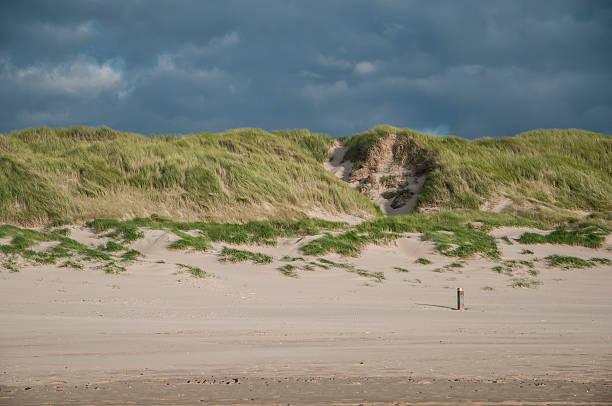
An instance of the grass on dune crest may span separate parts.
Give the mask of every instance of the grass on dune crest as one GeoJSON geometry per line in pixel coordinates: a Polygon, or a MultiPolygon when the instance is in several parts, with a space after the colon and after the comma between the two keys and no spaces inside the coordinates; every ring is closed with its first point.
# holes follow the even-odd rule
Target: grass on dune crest
{"type": "Polygon", "coordinates": [[[302,210],[318,207],[333,212],[373,215],[377,213],[375,206],[364,197],[324,169],[321,164],[333,139],[321,134],[313,134],[306,130],[279,131],[272,133],[256,129],[233,130],[218,134],[201,133],[182,136],[149,136],[120,132],[106,128],[73,127],[65,129],[33,128],[0,136],[0,210],[0,221],[25,225],[41,224],[53,220],[66,220],[72,222],[94,218],[122,218],[127,212],[134,216],[145,216],[160,209],[173,218],[242,221],[257,218],[288,217],[304,217],[302,210]]]}
{"type": "Polygon", "coordinates": [[[552,219],[558,209],[581,210],[602,213],[612,213],[612,137],[577,129],[531,131],[513,137],[477,139],[473,141],[451,136],[432,136],[415,131],[388,126],[378,126],[366,132],[344,139],[347,147],[346,158],[359,163],[365,161],[369,149],[380,139],[390,134],[396,134],[414,141],[419,148],[429,152],[428,158],[433,159],[423,190],[418,199],[418,207],[435,207],[443,209],[477,209],[487,198],[497,195],[507,196],[516,203],[512,209],[527,217],[552,219]]]}

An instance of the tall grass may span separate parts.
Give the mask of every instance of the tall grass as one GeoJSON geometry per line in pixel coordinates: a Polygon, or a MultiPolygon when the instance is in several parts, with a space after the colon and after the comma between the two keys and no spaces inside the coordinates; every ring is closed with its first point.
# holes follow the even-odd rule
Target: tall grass
{"type": "Polygon", "coordinates": [[[418,207],[477,209],[486,199],[496,195],[506,195],[516,203],[513,210],[527,217],[540,218],[551,218],[558,209],[574,210],[578,209],[603,213],[612,211],[612,137],[577,129],[555,130],[537,130],[506,138],[485,138],[472,141],[452,136],[446,137],[433,136],[406,129],[402,129],[389,126],[380,126],[345,140],[347,147],[346,158],[358,162],[366,159],[368,151],[378,140],[392,133],[412,140],[420,147],[431,152],[434,159],[421,195],[418,200],[418,207]]]}
{"type": "Polygon", "coordinates": [[[373,204],[340,180],[323,169],[321,164],[332,140],[323,135],[301,130],[271,133],[256,129],[233,130],[218,134],[201,133],[182,136],[145,136],[100,128],[73,127],[68,129],[33,128],[0,136],[0,141],[5,147],[0,149],[0,221],[18,224],[41,224],[53,220],[67,220],[73,222],[95,218],[115,218],[145,216],[160,211],[175,219],[238,221],[274,217],[295,218],[304,217],[304,212],[317,207],[333,212],[373,215],[377,213],[373,204]]]}

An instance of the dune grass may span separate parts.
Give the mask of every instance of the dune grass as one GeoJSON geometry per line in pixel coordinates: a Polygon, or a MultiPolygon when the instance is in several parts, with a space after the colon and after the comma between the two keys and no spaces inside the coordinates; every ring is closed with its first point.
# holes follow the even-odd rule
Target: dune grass
{"type": "Polygon", "coordinates": [[[27,264],[38,265],[56,265],[59,259],[65,260],[60,266],[82,269],[82,261],[101,262],[100,268],[109,273],[117,273],[125,271],[125,267],[115,264],[119,260],[127,261],[136,259],[143,255],[136,250],[128,250],[124,247],[111,241],[99,249],[93,249],[77,241],[51,231],[40,231],[8,225],[0,225],[0,238],[12,238],[9,244],[0,245],[0,253],[13,258],[22,258],[27,264]],[[43,250],[33,250],[32,247],[44,242],[56,243],[43,250]],[[111,254],[120,251],[126,251],[122,256],[116,257],[111,254]]]}
{"type": "Polygon", "coordinates": [[[123,246],[113,241],[109,241],[99,249],[109,252],[115,252],[124,251],[127,249],[123,246]]]}
{"type": "Polygon", "coordinates": [[[328,253],[336,253],[347,256],[358,256],[367,244],[378,244],[383,242],[387,242],[400,237],[400,235],[395,233],[371,233],[361,234],[356,231],[349,231],[341,234],[335,235],[327,233],[323,236],[304,245],[300,249],[304,254],[313,256],[324,255],[328,253]]]}
{"type": "Polygon", "coordinates": [[[538,244],[547,243],[554,244],[577,245],[592,248],[597,248],[601,247],[606,237],[612,230],[605,226],[586,222],[560,226],[551,233],[544,235],[533,233],[523,233],[518,240],[521,244],[538,244]]]}
{"type": "Polygon", "coordinates": [[[277,269],[284,275],[288,277],[298,278],[298,275],[296,271],[298,268],[295,266],[291,264],[286,264],[282,266],[277,269]]]}
{"type": "Polygon", "coordinates": [[[60,267],[65,268],[69,268],[82,270],[83,269],[83,265],[79,263],[72,261],[68,260],[61,264],[60,267]]]}
{"type": "MultiPolygon", "coordinates": [[[[101,128],[72,127],[68,128],[33,128],[0,136],[0,144],[5,145],[0,151],[0,222],[28,225],[42,225],[54,220],[74,222],[95,218],[122,218],[128,212],[133,216],[145,216],[160,208],[172,218],[188,220],[203,219],[241,222],[258,218],[304,218],[304,211],[316,207],[332,212],[374,215],[377,211],[372,203],[339,179],[326,171],[320,164],[333,140],[324,135],[311,133],[307,130],[268,132],[256,129],[231,130],[220,134],[201,133],[182,136],[146,136],[101,128]]],[[[124,235],[127,240],[136,236],[124,235]]]]}
{"type": "Polygon", "coordinates": [[[513,278],[510,286],[514,288],[535,288],[543,284],[543,282],[539,280],[535,279],[525,278],[513,278]]]}
{"type": "Polygon", "coordinates": [[[273,258],[270,256],[265,254],[252,252],[251,251],[235,249],[226,247],[223,248],[220,254],[220,260],[224,262],[230,262],[234,263],[245,262],[250,261],[257,264],[267,264],[272,262],[273,258]]]}
{"type": "Polygon", "coordinates": [[[577,129],[552,130],[535,130],[512,137],[478,139],[473,141],[451,136],[444,137],[427,135],[416,131],[388,126],[380,126],[346,139],[346,158],[355,161],[358,165],[366,159],[368,152],[377,141],[390,134],[394,134],[415,146],[396,152],[396,159],[415,159],[421,162],[431,160],[426,169],[428,176],[417,203],[417,207],[434,207],[444,209],[477,209],[489,198],[497,196],[508,196],[514,203],[510,210],[524,217],[559,223],[576,209],[599,213],[608,213],[612,211],[612,137],[577,129]]]}
{"type": "Polygon", "coordinates": [[[330,266],[337,268],[342,269],[348,272],[354,273],[360,276],[373,279],[377,282],[380,282],[386,279],[386,278],[383,272],[372,272],[362,269],[358,268],[351,264],[347,263],[340,263],[329,260],[323,258],[319,258],[318,261],[330,266]]]}
{"type": "Polygon", "coordinates": [[[109,261],[102,265],[102,269],[108,274],[118,274],[126,271],[126,268],[115,263],[117,262],[114,261],[109,261]]]}
{"type": "Polygon", "coordinates": [[[566,269],[579,268],[587,268],[595,266],[599,264],[604,265],[608,265],[612,263],[612,261],[605,258],[597,258],[597,257],[586,260],[579,258],[571,256],[563,256],[554,254],[556,255],[550,255],[545,258],[549,266],[562,267],[566,269]]]}
{"type": "Polygon", "coordinates": [[[487,231],[495,227],[504,226],[526,225],[545,228],[544,224],[533,220],[521,218],[513,215],[466,210],[456,210],[425,214],[414,214],[410,215],[378,218],[361,223],[352,230],[339,234],[333,235],[329,233],[304,245],[301,250],[308,255],[323,255],[329,253],[336,253],[348,256],[358,256],[367,244],[376,244],[387,243],[403,236],[403,233],[412,232],[423,233],[425,238],[435,243],[436,249],[446,256],[467,257],[478,254],[496,258],[500,255],[494,237],[488,236],[487,231]],[[480,224],[477,228],[473,226],[474,222],[480,224]]]}
{"type": "Polygon", "coordinates": [[[206,272],[200,268],[198,267],[178,263],[177,266],[178,266],[193,276],[197,278],[203,278],[211,275],[206,272]]]}
{"type": "Polygon", "coordinates": [[[124,261],[134,261],[141,257],[144,257],[142,253],[136,250],[132,249],[130,249],[125,252],[125,253],[121,255],[121,259],[124,261]]]}
{"type": "Polygon", "coordinates": [[[86,224],[95,232],[101,233],[105,236],[130,241],[144,236],[142,229],[146,228],[171,231],[182,238],[172,243],[170,247],[176,249],[193,249],[205,252],[211,248],[210,242],[224,242],[234,244],[267,245],[276,245],[278,238],[285,237],[299,237],[319,234],[325,231],[340,231],[350,228],[347,223],[308,218],[296,220],[284,219],[262,220],[251,221],[246,223],[188,222],[175,221],[159,215],[153,215],[149,217],[138,217],[133,219],[122,221],[111,219],[97,219],[86,224]],[[185,233],[189,231],[198,231],[199,235],[195,236],[185,233]]]}

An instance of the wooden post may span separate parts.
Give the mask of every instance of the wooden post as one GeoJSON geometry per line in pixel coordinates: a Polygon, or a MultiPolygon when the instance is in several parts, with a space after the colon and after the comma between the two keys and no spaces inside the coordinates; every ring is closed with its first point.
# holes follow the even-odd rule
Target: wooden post
{"type": "Polygon", "coordinates": [[[457,288],[457,310],[464,310],[464,288],[457,288]]]}

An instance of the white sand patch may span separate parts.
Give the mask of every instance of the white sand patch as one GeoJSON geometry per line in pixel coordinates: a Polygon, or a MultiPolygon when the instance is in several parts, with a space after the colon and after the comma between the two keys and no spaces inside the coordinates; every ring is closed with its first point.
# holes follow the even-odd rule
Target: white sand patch
{"type": "Polygon", "coordinates": [[[111,239],[104,237],[102,237],[94,232],[89,228],[85,226],[67,226],[64,228],[68,228],[70,232],[68,235],[68,237],[86,245],[91,248],[95,248],[102,244],[104,244],[111,239]]]}
{"type": "Polygon", "coordinates": [[[337,140],[335,140],[333,145],[330,147],[329,154],[330,158],[324,162],[324,168],[333,174],[346,182],[350,181],[349,180],[349,176],[351,172],[353,164],[351,161],[343,161],[346,149],[342,143],[337,140]]]}
{"type": "MultiPolygon", "coordinates": [[[[329,254],[326,258],[372,272],[384,272],[386,279],[380,283],[341,269],[297,270],[299,278],[284,277],[278,270],[283,255],[316,259],[302,255],[298,247],[316,237],[281,239],[276,247],[249,247],[250,251],[269,253],[277,260],[267,265],[220,263],[217,253],[226,243],[215,243],[213,252],[203,253],[171,250],[166,247],[178,237],[167,231],[145,230],[145,238],[129,245],[147,255],[144,260],[127,265],[126,273],[111,276],[98,269],[78,271],[51,266],[27,267],[16,273],[0,272],[0,349],[2,364],[1,384],[65,381],[80,382],[153,373],[256,373],[271,376],[290,374],[302,376],[343,375],[448,377],[453,375],[491,377],[547,374],[561,378],[607,378],[612,370],[609,361],[612,332],[611,266],[599,266],[574,272],[538,266],[543,284],[536,289],[512,289],[511,277],[491,272],[498,261],[487,259],[462,261],[436,253],[431,242],[423,241],[416,232],[385,246],[369,246],[358,259],[329,254]],[[180,270],[179,263],[198,267],[215,276],[200,279],[180,270]],[[457,287],[465,287],[467,312],[454,311],[457,287]],[[415,262],[418,257],[431,259],[432,265],[422,265],[415,262]],[[459,268],[447,267],[452,261],[464,264],[459,268]],[[394,267],[403,267],[409,272],[397,272],[394,267]]],[[[558,246],[557,254],[582,250],[580,257],[608,257],[598,250],[558,246]]],[[[503,258],[520,258],[518,243],[507,247],[500,242],[503,258]]],[[[82,229],[71,236],[94,245],[100,241],[82,229]]],[[[507,236],[513,229],[493,231],[507,236]]],[[[535,251],[539,246],[524,246],[535,251]]]]}
{"type": "Polygon", "coordinates": [[[351,225],[355,225],[361,223],[364,219],[359,217],[344,213],[331,213],[321,208],[313,208],[305,212],[308,217],[320,219],[328,221],[341,222],[345,222],[351,225]]]}
{"type": "Polygon", "coordinates": [[[510,207],[514,204],[512,200],[502,195],[496,195],[491,197],[487,200],[481,205],[480,210],[493,212],[500,213],[504,211],[508,207],[510,207]]]}

